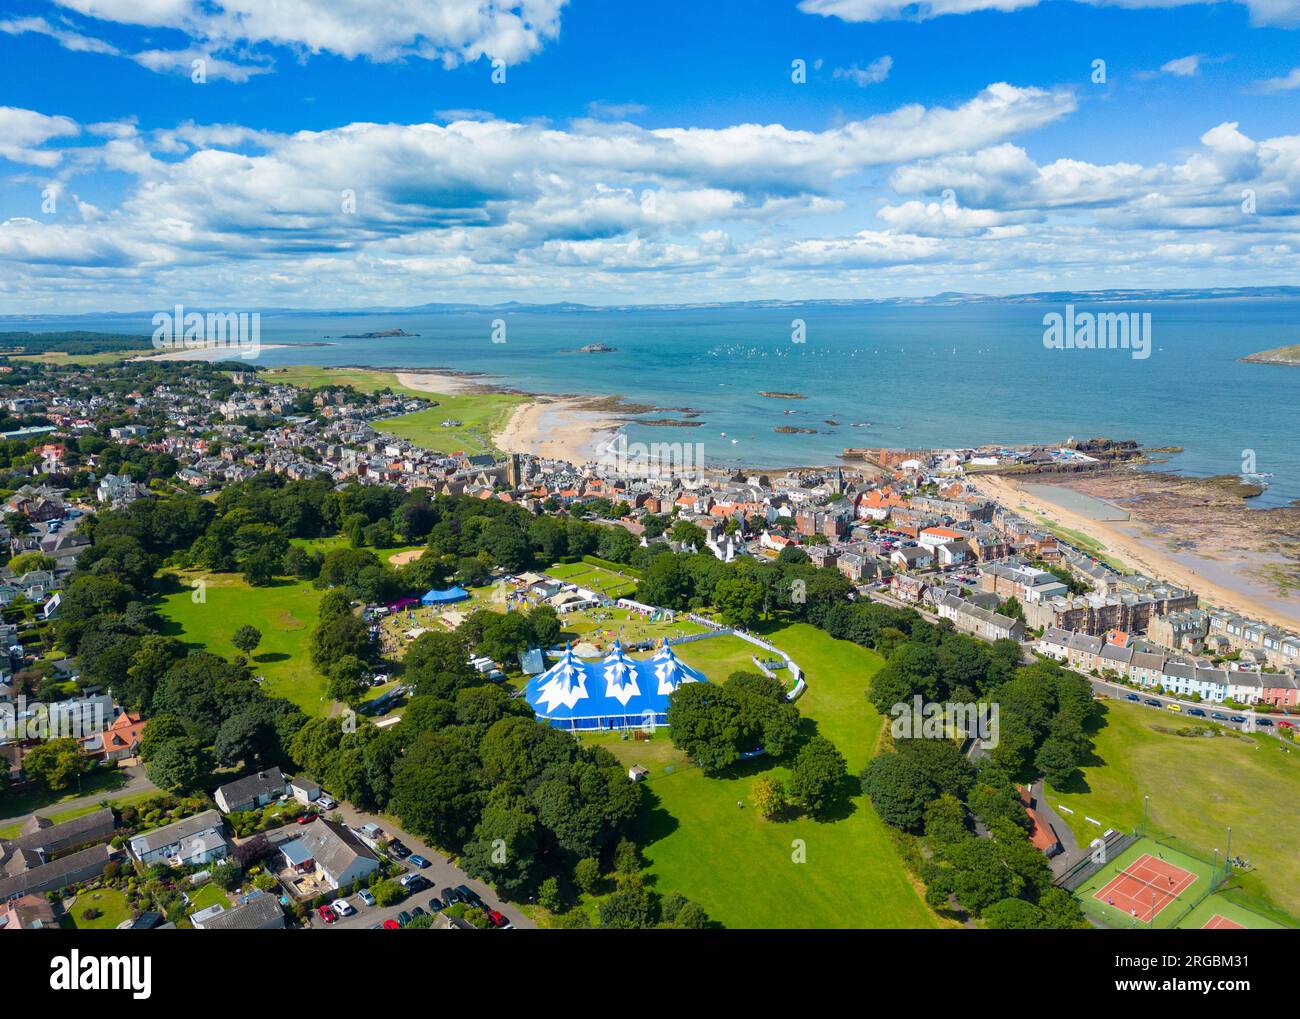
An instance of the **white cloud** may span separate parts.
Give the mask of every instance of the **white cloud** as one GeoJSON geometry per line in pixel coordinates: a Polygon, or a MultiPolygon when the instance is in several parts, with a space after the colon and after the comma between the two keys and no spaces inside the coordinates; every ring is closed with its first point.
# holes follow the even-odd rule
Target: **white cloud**
{"type": "Polygon", "coordinates": [[[1294,90],[1300,87],[1300,67],[1296,67],[1285,75],[1264,80],[1256,83],[1256,91],[1269,93],[1294,90]]]}
{"type": "Polygon", "coordinates": [[[1180,77],[1191,77],[1198,74],[1202,58],[1198,53],[1171,60],[1162,65],[1160,69],[1164,73],[1180,77]]]}
{"type": "Polygon", "coordinates": [[[859,88],[886,80],[891,70],[893,61],[891,56],[885,55],[873,61],[865,68],[860,68],[856,63],[844,68],[835,68],[832,75],[836,79],[847,79],[853,81],[859,88]]]}
{"type": "MultiPolygon", "coordinates": [[[[1009,12],[1038,6],[1040,0],[800,0],[799,9],[807,13],[836,18],[850,22],[873,22],[889,20],[925,20],[951,14],[964,14],[982,11],[1009,12]]],[[[1288,27],[1300,24],[1300,0],[1237,0],[1249,8],[1252,24],[1288,27]]],[[[1145,8],[1172,8],[1198,3],[1210,3],[1218,0],[1085,0],[1096,6],[1116,6],[1134,9],[1145,8]]]]}
{"type": "Polygon", "coordinates": [[[57,165],[61,158],[61,151],[39,148],[50,140],[75,136],[80,130],[76,122],[66,116],[48,116],[34,111],[0,105],[0,157],[15,162],[49,168],[57,165]]]}
{"type": "Polygon", "coordinates": [[[80,33],[69,28],[53,25],[44,18],[34,16],[0,21],[0,31],[10,35],[19,35],[28,33],[44,35],[55,40],[66,49],[76,52],[84,52],[111,55],[120,55],[118,48],[102,40],[80,33]]]}
{"type": "Polygon", "coordinates": [[[270,69],[257,62],[237,62],[228,58],[234,53],[265,46],[288,47],[302,54],[333,53],[350,59],[363,58],[383,63],[413,57],[439,61],[449,67],[486,57],[512,64],[524,62],[559,35],[561,10],[568,0],[278,0],[272,3],[261,0],[54,0],[66,9],[90,19],[152,29],[172,29],[188,35],[191,44],[176,50],[148,49],[129,55],[141,65],[159,72],[188,71],[191,58],[205,57],[216,66],[209,75],[237,82],[270,69]]]}

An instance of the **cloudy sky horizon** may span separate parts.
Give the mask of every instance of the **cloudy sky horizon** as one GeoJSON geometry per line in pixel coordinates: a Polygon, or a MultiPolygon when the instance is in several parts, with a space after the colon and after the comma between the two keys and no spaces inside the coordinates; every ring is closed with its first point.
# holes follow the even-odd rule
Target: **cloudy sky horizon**
{"type": "Polygon", "coordinates": [[[637,5],[616,0],[284,0],[11,0],[0,19],[0,314],[134,310],[171,304],[337,308],[467,301],[601,304],[921,296],[935,293],[1279,285],[1300,283],[1300,0],[1073,2],[1069,0],[795,0],[637,5]]]}

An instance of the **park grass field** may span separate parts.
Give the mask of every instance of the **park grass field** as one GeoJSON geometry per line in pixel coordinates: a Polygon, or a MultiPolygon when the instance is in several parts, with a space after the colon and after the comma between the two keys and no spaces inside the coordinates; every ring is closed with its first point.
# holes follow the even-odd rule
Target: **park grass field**
{"type": "Polygon", "coordinates": [[[1291,809],[1300,775],[1300,753],[1266,735],[1241,736],[1228,733],[1215,737],[1178,737],[1171,730],[1187,723],[1121,700],[1106,700],[1105,724],[1095,736],[1095,761],[1082,769],[1082,779],[1066,790],[1048,789],[1049,800],[1075,812],[1061,813],[1084,845],[1107,827],[1130,831],[1142,822],[1143,796],[1149,796],[1148,828],[1175,835],[1185,845],[1208,858],[1215,848],[1226,850],[1226,827],[1232,826],[1232,854],[1247,857],[1254,869],[1236,873],[1231,881],[1247,895],[1268,901],[1292,916],[1300,916],[1300,887],[1294,879],[1294,847],[1300,843],[1300,812],[1291,809]],[[1087,822],[1085,814],[1101,822],[1101,829],[1087,822]]]}
{"type": "MultiPolygon", "coordinates": [[[[616,733],[583,737],[606,747],[628,765],[640,764],[650,770],[638,840],[648,862],[648,876],[661,893],[676,891],[701,904],[712,918],[731,928],[931,928],[938,925],[905,868],[884,825],[864,795],[852,795],[826,820],[765,821],[749,802],[752,782],[760,773],[787,778],[787,768],[758,758],[722,778],[707,778],[672,746],[667,731],[659,730],[650,741],[622,740],[616,733]],[[807,862],[793,862],[799,839],[807,862]]],[[[790,653],[808,673],[809,690],[799,703],[808,734],[821,733],[837,744],[854,774],[866,765],[877,744],[884,721],[865,700],[865,687],[882,660],[874,652],[830,637],[804,623],[775,627],[765,636],[790,653]]],[[[681,646],[679,654],[719,679],[749,663],[749,653],[723,647],[705,661],[698,652],[730,640],[750,649],[736,638],[726,637],[681,646]]]]}
{"type": "Polygon", "coordinates": [[[266,677],[266,690],[272,695],[287,698],[312,716],[328,715],[332,703],[324,693],[324,680],[311,663],[309,649],[311,635],[316,625],[322,592],[306,581],[282,580],[264,587],[252,587],[236,574],[204,574],[188,571],[180,572],[181,589],[163,596],[156,609],[167,622],[163,632],[195,646],[232,659],[238,652],[230,641],[236,629],[248,623],[262,632],[262,641],[249,660],[255,673],[266,677]],[[206,602],[195,603],[191,583],[199,578],[206,582],[206,602]]]}
{"type": "Polygon", "coordinates": [[[396,373],[380,370],[357,368],[338,368],[304,365],[299,365],[273,369],[265,373],[267,377],[283,384],[309,389],[330,386],[348,386],[362,393],[372,393],[387,389],[401,395],[423,397],[431,394],[404,386],[398,380],[396,373]]]}

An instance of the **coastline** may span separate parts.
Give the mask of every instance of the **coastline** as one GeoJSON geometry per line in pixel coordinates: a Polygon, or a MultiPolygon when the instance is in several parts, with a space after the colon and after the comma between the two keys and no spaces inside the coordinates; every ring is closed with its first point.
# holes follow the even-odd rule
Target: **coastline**
{"type": "MultiPolygon", "coordinates": [[[[1027,492],[1017,481],[993,475],[982,475],[971,479],[978,491],[999,501],[1010,509],[1042,516],[1059,528],[1081,533],[1105,545],[1105,552],[1137,570],[1196,591],[1206,603],[1287,629],[1300,628],[1300,601],[1269,597],[1249,574],[1259,565],[1250,563],[1247,557],[1237,556],[1230,562],[1197,554],[1194,549],[1173,554],[1156,542],[1154,522],[1130,508],[1129,521],[1095,519],[1036,494],[1027,492]]],[[[1243,513],[1255,512],[1242,507],[1243,513]]]]}
{"type": "MultiPolygon", "coordinates": [[[[611,414],[608,409],[610,401],[595,397],[525,394],[529,400],[515,408],[502,424],[491,432],[492,443],[502,452],[527,454],[564,461],[577,465],[598,459],[603,450],[619,431],[626,419],[611,414]]],[[[401,386],[433,395],[458,395],[478,393],[518,393],[483,380],[491,377],[442,370],[394,372],[401,386]]]]}

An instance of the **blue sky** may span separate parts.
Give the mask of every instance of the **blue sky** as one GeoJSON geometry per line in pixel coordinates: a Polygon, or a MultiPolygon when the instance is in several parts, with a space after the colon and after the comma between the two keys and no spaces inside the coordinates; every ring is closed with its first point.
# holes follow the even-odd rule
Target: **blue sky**
{"type": "Polygon", "coordinates": [[[1300,284],[1300,0],[1215,3],[946,0],[902,7],[888,0],[777,0],[636,4],[612,0],[290,0],[272,5],[249,0],[10,0],[0,21],[0,312],[142,309],[174,303],[338,307],[448,300],[632,302],[915,295],[954,289],[1004,294],[1038,289],[1300,284]]]}

